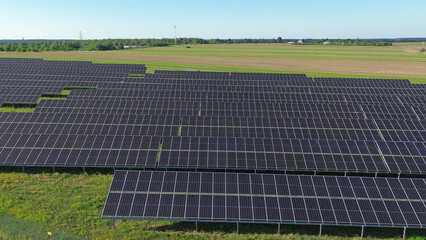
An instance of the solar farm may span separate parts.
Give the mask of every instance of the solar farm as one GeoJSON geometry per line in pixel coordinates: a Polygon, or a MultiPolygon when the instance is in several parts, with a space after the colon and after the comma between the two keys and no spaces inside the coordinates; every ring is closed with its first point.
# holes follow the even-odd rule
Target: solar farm
{"type": "Polygon", "coordinates": [[[34,110],[26,112],[0,112],[0,168],[13,168],[23,172],[47,168],[54,172],[65,169],[78,169],[82,171],[115,171],[100,217],[105,221],[153,221],[155,225],[163,221],[192,222],[197,230],[200,223],[220,223],[234,225],[237,233],[241,224],[274,224],[279,234],[282,225],[295,225],[318,226],[320,236],[323,226],[359,227],[359,236],[364,237],[364,228],[398,228],[405,239],[407,229],[426,229],[426,85],[399,79],[315,78],[300,74],[177,71],[157,70],[151,74],[143,64],[102,64],[83,61],[46,61],[42,59],[0,58],[0,102],[2,106],[29,107],[34,110]],[[70,94],[62,99],[39,99],[44,95],[60,95],[65,90],[70,90],[70,94]]]}

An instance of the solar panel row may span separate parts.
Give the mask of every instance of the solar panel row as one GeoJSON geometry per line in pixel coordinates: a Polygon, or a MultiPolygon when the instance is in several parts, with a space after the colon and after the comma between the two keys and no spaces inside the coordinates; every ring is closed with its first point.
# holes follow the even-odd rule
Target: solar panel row
{"type": "Polygon", "coordinates": [[[111,81],[120,82],[123,77],[128,77],[131,72],[144,74],[146,70],[145,65],[117,65],[93,64],[90,62],[69,62],[34,60],[11,59],[3,58],[0,61],[0,103],[36,103],[43,93],[60,93],[66,87],[96,87],[99,82],[107,82],[111,81]]]}
{"type": "MultiPolygon", "coordinates": [[[[144,167],[148,164],[152,167],[169,168],[263,170],[296,171],[327,171],[360,172],[419,173],[426,173],[426,147],[423,142],[350,141],[346,140],[312,140],[290,139],[194,137],[154,137],[125,134],[127,135],[114,134],[116,130],[112,130],[105,134],[88,135],[66,134],[45,134],[33,133],[11,134],[5,133],[0,136],[0,157],[2,165],[32,166],[30,165],[91,166],[126,167],[144,167]],[[129,152],[133,153],[145,164],[136,164],[129,152]],[[153,152],[149,155],[136,155],[141,150],[153,152]],[[70,155],[78,157],[80,161],[69,160],[70,155]],[[115,158],[120,153],[120,159],[115,158]]],[[[161,133],[168,131],[178,131],[178,129],[161,127],[161,133]]]]}
{"type": "Polygon", "coordinates": [[[16,74],[8,73],[10,74],[1,73],[0,78],[2,79],[2,83],[5,81],[15,80],[13,81],[16,83],[32,81],[35,83],[54,82],[62,83],[64,81],[71,81],[84,82],[82,81],[91,82],[104,82],[108,83],[115,82],[119,82],[123,79],[116,77],[112,77],[104,76],[100,77],[92,76],[74,76],[60,75],[38,74],[16,74]]]}
{"type": "Polygon", "coordinates": [[[291,93],[285,94],[262,92],[254,93],[244,92],[208,92],[167,90],[165,91],[124,89],[126,90],[99,89],[95,91],[80,90],[72,92],[69,97],[70,100],[92,100],[106,99],[129,100],[164,100],[187,101],[197,101],[204,102],[208,101],[231,102],[258,102],[297,103],[313,104],[316,103],[331,103],[354,104],[399,105],[422,106],[426,103],[426,98],[416,97],[360,95],[346,95],[291,93]]]}
{"type": "Polygon", "coordinates": [[[135,83],[134,78],[130,79],[125,79],[123,84],[108,82],[100,84],[100,88],[111,88],[113,89],[118,88],[123,89],[128,88],[144,90],[145,89],[173,89],[180,90],[178,89],[197,91],[223,91],[253,91],[285,93],[306,93],[351,94],[368,95],[372,94],[387,95],[403,95],[416,96],[414,95],[424,96],[425,89],[419,88],[415,88],[414,85],[409,85],[402,87],[387,86],[379,87],[372,87],[361,85],[357,87],[339,86],[324,86],[313,83],[306,84],[302,82],[296,82],[300,85],[290,85],[295,83],[288,83],[280,81],[273,81],[269,82],[263,81],[247,81],[243,80],[235,81],[207,80],[179,80],[175,79],[169,80],[162,79],[160,80],[143,78],[135,83]]]}
{"type": "Polygon", "coordinates": [[[203,102],[191,101],[178,101],[156,100],[138,101],[140,100],[123,100],[112,98],[100,99],[90,102],[80,99],[73,99],[65,101],[61,100],[42,100],[34,112],[45,113],[52,112],[69,113],[125,114],[169,115],[190,116],[210,116],[259,117],[272,117],[283,118],[287,117],[300,118],[327,118],[350,119],[380,119],[421,120],[425,120],[425,107],[417,106],[387,105],[366,105],[335,103],[283,103],[265,102],[261,103],[257,102],[253,103],[245,102],[217,102],[207,101],[203,102]]]}
{"type": "Polygon", "coordinates": [[[142,171],[116,171],[110,189],[102,216],[103,218],[124,219],[168,220],[197,221],[246,222],[317,224],[335,225],[409,227],[424,227],[426,223],[426,182],[422,179],[405,179],[385,178],[285,175],[230,173],[161,172],[142,171]]]}
{"type": "Polygon", "coordinates": [[[144,78],[125,78],[124,81],[127,85],[150,84],[192,84],[225,85],[225,86],[232,85],[255,86],[279,86],[296,89],[309,89],[307,88],[322,90],[328,90],[326,89],[348,91],[352,89],[375,90],[383,89],[385,90],[395,90],[399,89],[404,90],[423,90],[417,85],[410,84],[390,83],[385,82],[381,83],[372,81],[361,82],[363,81],[347,82],[342,82],[338,80],[335,82],[328,82],[330,83],[312,81],[310,78],[306,79],[295,78],[279,79],[257,80],[243,78],[239,79],[215,78],[211,79],[195,78],[173,77],[159,78],[155,75],[146,74],[144,78]]]}
{"type": "Polygon", "coordinates": [[[0,123],[44,123],[53,124],[58,123],[77,124],[103,124],[107,125],[111,124],[120,125],[176,125],[184,127],[196,126],[215,127],[222,127],[226,128],[239,127],[250,128],[248,127],[265,128],[308,129],[312,129],[367,130],[373,130],[378,129],[382,131],[403,130],[414,131],[422,133],[426,130],[426,121],[410,120],[383,120],[361,119],[332,119],[310,118],[266,118],[215,116],[203,117],[205,116],[181,116],[159,115],[133,115],[129,114],[117,115],[85,113],[36,113],[14,112],[0,112],[0,123]]]}
{"type": "Polygon", "coordinates": [[[132,64],[94,64],[90,62],[76,61],[72,62],[68,61],[45,61],[41,59],[23,60],[22,59],[2,58],[0,61],[0,74],[26,74],[49,75],[59,75],[82,76],[96,76],[119,77],[128,77],[129,73],[139,74],[143,74],[147,71],[144,65],[132,64]]]}

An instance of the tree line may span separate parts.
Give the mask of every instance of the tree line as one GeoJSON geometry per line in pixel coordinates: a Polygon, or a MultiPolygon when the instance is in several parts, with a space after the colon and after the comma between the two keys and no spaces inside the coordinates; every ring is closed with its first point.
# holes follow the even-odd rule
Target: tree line
{"type": "MultiPolygon", "coordinates": [[[[325,44],[334,45],[358,46],[392,46],[392,42],[380,41],[370,40],[372,41],[363,41],[359,39],[351,40],[353,39],[348,39],[344,40],[340,39],[335,40],[324,39],[320,40],[303,41],[303,44],[308,45],[321,45],[325,44]]],[[[300,44],[298,43],[296,42],[296,44],[300,44]]]]}
{"type": "Polygon", "coordinates": [[[60,40],[24,41],[0,42],[0,51],[15,52],[29,52],[52,51],[76,51],[80,50],[89,51],[95,51],[118,50],[123,49],[127,46],[132,47],[158,47],[174,45],[199,44],[231,44],[254,43],[278,43],[293,42],[294,44],[315,45],[324,44],[358,46],[389,46],[393,43],[381,41],[362,41],[358,39],[354,40],[349,39],[345,40],[330,40],[326,39],[318,40],[308,40],[298,43],[298,41],[284,40],[280,37],[276,39],[222,39],[183,38],[173,39],[168,38],[158,39],[113,39],[91,40],[85,40],[81,41],[77,40],[60,40]]]}

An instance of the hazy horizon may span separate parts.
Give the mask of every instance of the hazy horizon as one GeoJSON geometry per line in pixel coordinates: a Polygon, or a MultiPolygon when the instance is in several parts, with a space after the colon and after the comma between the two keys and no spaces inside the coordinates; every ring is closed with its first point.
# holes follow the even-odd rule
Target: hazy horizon
{"type": "MultiPolygon", "coordinates": [[[[403,39],[419,39],[426,40],[426,37],[404,37],[386,38],[379,37],[375,38],[358,38],[359,39],[365,40],[386,39],[390,40],[403,39]]],[[[33,41],[71,41],[80,40],[79,38],[69,39],[54,39],[42,38],[38,39],[24,38],[24,40],[33,41]]],[[[357,39],[357,37],[353,38],[284,38],[282,39],[289,40],[303,39],[310,40],[312,39],[315,40],[329,39],[333,40],[342,39],[340,40],[353,39],[351,40],[357,39]]],[[[123,38],[117,37],[119,38],[105,38],[85,39],[82,40],[97,40],[118,39],[145,39],[143,38],[123,38]]],[[[0,39],[0,41],[21,41],[22,39],[23,38],[19,38],[15,39],[0,39]]],[[[219,39],[224,40],[230,39],[233,40],[241,40],[246,38],[221,38],[219,39]]],[[[247,38],[248,39],[263,39],[268,40],[273,39],[277,39],[277,37],[273,37],[275,38],[247,38]]],[[[172,38],[150,38],[153,39],[174,39],[172,38]]],[[[180,38],[196,38],[194,37],[177,37],[180,38]]],[[[212,39],[218,39],[216,38],[203,38],[207,40],[212,39]]]]}
{"type": "Polygon", "coordinates": [[[21,1],[0,1],[3,10],[0,16],[0,22],[5,23],[0,33],[0,39],[47,39],[51,40],[62,39],[79,39],[81,30],[85,39],[132,38],[174,38],[174,25],[177,25],[177,37],[189,37],[209,39],[241,39],[248,38],[257,39],[261,38],[270,39],[280,37],[287,39],[320,39],[324,38],[337,39],[359,38],[364,39],[389,38],[426,38],[426,18],[422,17],[426,8],[426,1],[416,0],[399,1],[395,0],[360,0],[355,2],[343,1],[338,2],[329,0],[318,1],[308,0],[302,2],[270,0],[261,2],[252,0],[240,1],[228,1],[220,0],[209,2],[191,0],[178,2],[169,0],[150,1],[142,0],[78,0],[70,2],[61,0],[21,1]]]}

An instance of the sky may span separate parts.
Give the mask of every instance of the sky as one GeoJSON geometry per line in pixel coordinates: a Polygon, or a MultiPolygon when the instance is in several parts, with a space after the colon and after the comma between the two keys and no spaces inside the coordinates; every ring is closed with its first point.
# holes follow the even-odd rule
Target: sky
{"type": "Polygon", "coordinates": [[[285,39],[322,38],[381,38],[426,37],[426,0],[319,0],[237,0],[216,0],[212,1],[198,0],[76,0],[68,1],[60,0],[0,0],[0,39],[80,39],[80,30],[84,39],[125,38],[173,38],[175,24],[178,37],[220,38],[224,39],[261,38],[267,39],[281,37],[285,39]]]}

